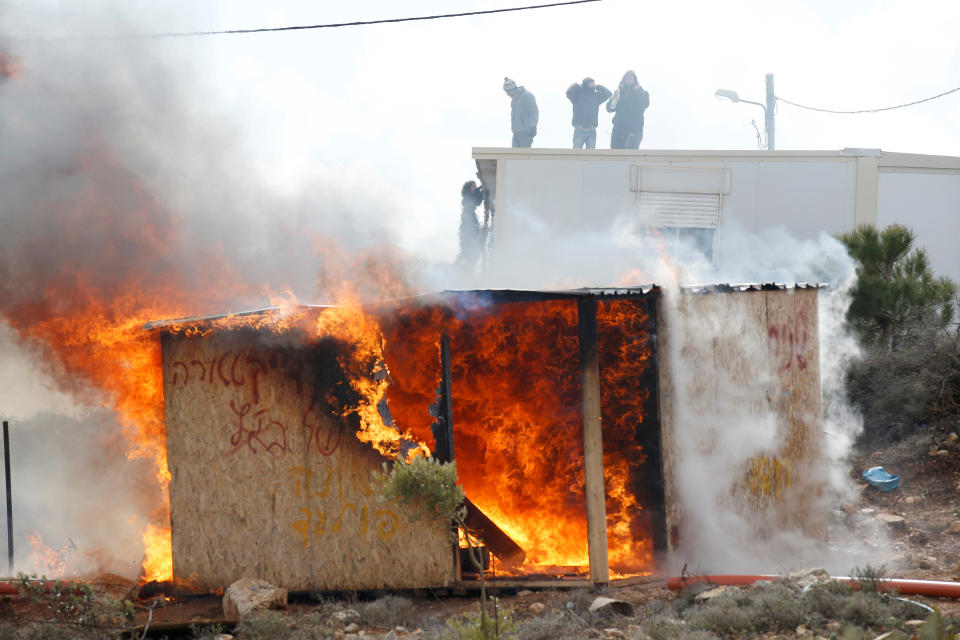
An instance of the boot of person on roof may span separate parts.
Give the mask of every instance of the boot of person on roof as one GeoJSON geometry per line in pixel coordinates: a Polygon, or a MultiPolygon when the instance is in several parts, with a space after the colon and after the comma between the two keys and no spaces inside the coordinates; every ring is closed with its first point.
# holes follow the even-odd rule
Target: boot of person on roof
{"type": "Polygon", "coordinates": [[[522,86],[518,86],[513,80],[505,77],[503,86],[504,90],[511,99],[511,115],[512,147],[521,148],[530,148],[537,133],[537,127],[539,115],[537,104],[534,96],[522,86]]]}
{"type": "Polygon", "coordinates": [[[636,74],[632,70],[628,70],[624,75],[618,89],[607,103],[606,108],[608,112],[615,113],[613,120],[614,127],[611,137],[611,149],[638,149],[643,137],[644,113],[650,102],[648,93],[639,85],[636,74]]]}
{"type": "Polygon", "coordinates": [[[586,77],[581,84],[572,84],[565,94],[572,104],[573,112],[572,124],[574,128],[573,141],[573,149],[594,149],[596,145],[596,132],[598,124],[598,114],[599,106],[608,100],[612,94],[606,87],[596,84],[592,78],[586,77]]]}

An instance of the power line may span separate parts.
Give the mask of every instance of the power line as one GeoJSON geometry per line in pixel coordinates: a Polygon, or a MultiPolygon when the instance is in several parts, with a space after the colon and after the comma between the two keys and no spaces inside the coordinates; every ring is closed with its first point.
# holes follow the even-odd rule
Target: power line
{"type": "Polygon", "coordinates": [[[915,105],[937,99],[956,92],[960,91],[960,87],[958,87],[927,98],[907,103],[882,108],[855,110],[851,111],[833,110],[802,105],[776,96],[776,100],[803,109],[819,112],[837,114],[851,114],[874,113],[898,109],[915,105]]]}
{"type": "Polygon", "coordinates": [[[603,0],[570,0],[543,4],[456,13],[360,21],[337,23],[254,28],[248,29],[216,30],[180,32],[164,32],[149,34],[137,34],[122,36],[85,36],[54,38],[47,40],[122,40],[219,35],[228,35],[324,29],[382,24],[432,20],[523,11],[598,2],[603,0]]]}

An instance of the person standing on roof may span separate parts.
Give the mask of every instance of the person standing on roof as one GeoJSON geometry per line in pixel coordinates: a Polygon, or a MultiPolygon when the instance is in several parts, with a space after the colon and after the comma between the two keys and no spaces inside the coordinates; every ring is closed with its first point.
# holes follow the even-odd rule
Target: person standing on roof
{"type": "Polygon", "coordinates": [[[528,148],[532,147],[533,138],[536,136],[539,113],[535,97],[523,87],[519,86],[512,80],[505,77],[503,86],[504,90],[511,99],[511,115],[512,147],[519,148],[528,148]]]}
{"type": "Polygon", "coordinates": [[[592,78],[586,77],[581,84],[572,84],[565,94],[572,104],[573,112],[572,124],[574,128],[573,141],[573,149],[587,148],[594,149],[596,145],[596,131],[598,124],[598,112],[599,106],[608,100],[612,94],[608,89],[601,85],[597,85],[592,78]]]}
{"type": "Polygon", "coordinates": [[[649,94],[639,85],[635,71],[628,70],[624,75],[618,89],[607,103],[606,108],[608,112],[615,113],[613,120],[614,127],[611,137],[611,149],[638,149],[643,137],[644,113],[649,104],[649,94]]]}

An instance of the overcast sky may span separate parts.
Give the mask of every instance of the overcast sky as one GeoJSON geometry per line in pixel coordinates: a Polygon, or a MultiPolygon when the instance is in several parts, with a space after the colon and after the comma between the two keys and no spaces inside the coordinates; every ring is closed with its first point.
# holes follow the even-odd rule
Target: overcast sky
{"type": "MultiPolygon", "coordinates": [[[[642,149],[756,149],[751,118],[763,123],[760,107],[715,99],[716,88],[736,90],[743,98],[763,102],[765,73],[775,73],[776,94],[798,103],[835,109],[876,108],[924,98],[960,85],[960,4],[949,0],[761,2],[605,0],[577,6],[433,21],[277,33],[161,39],[135,43],[18,43],[14,48],[28,55],[32,47],[108,47],[115,64],[123,64],[123,49],[146,50],[177,65],[199,111],[235,125],[237,138],[274,189],[298,198],[318,181],[340,185],[345,194],[360,191],[391,210],[355,214],[354,224],[383,228],[404,248],[445,260],[455,253],[459,185],[474,174],[471,146],[509,146],[509,101],[500,86],[506,74],[535,94],[542,113],[535,147],[568,147],[571,138],[570,107],[563,94],[568,85],[589,75],[614,89],[624,70],[633,68],[651,97],[642,149]]],[[[6,35],[16,37],[230,29],[324,23],[455,12],[534,4],[531,0],[434,0],[329,2],[280,0],[270,3],[229,0],[124,1],[122,13],[107,3],[7,2],[6,35]],[[129,22],[111,22],[124,14],[129,22]]],[[[887,113],[848,116],[815,114],[780,103],[776,117],[778,149],[880,148],[890,151],[960,155],[960,92],[929,103],[887,113]]],[[[610,118],[602,112],[598,147],[609,147],[610,118]]]]}

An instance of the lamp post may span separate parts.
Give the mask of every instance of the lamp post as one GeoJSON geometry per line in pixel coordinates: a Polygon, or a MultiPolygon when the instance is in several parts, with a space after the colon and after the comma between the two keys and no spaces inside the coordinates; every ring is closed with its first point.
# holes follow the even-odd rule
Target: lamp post
{"type": "Polygon", "coordinates": [[[766,74],[766,104],[740,98],[736,92],[724,89],[718,89],[715,93],[715,97],[720,98],[727,99],[735,103],[741,102],[759,106],[764,110],[765,118],[766,150],[770,151],[775,150],[775,123],[774,118],[775,100],[773,74],[766,74]]]}

